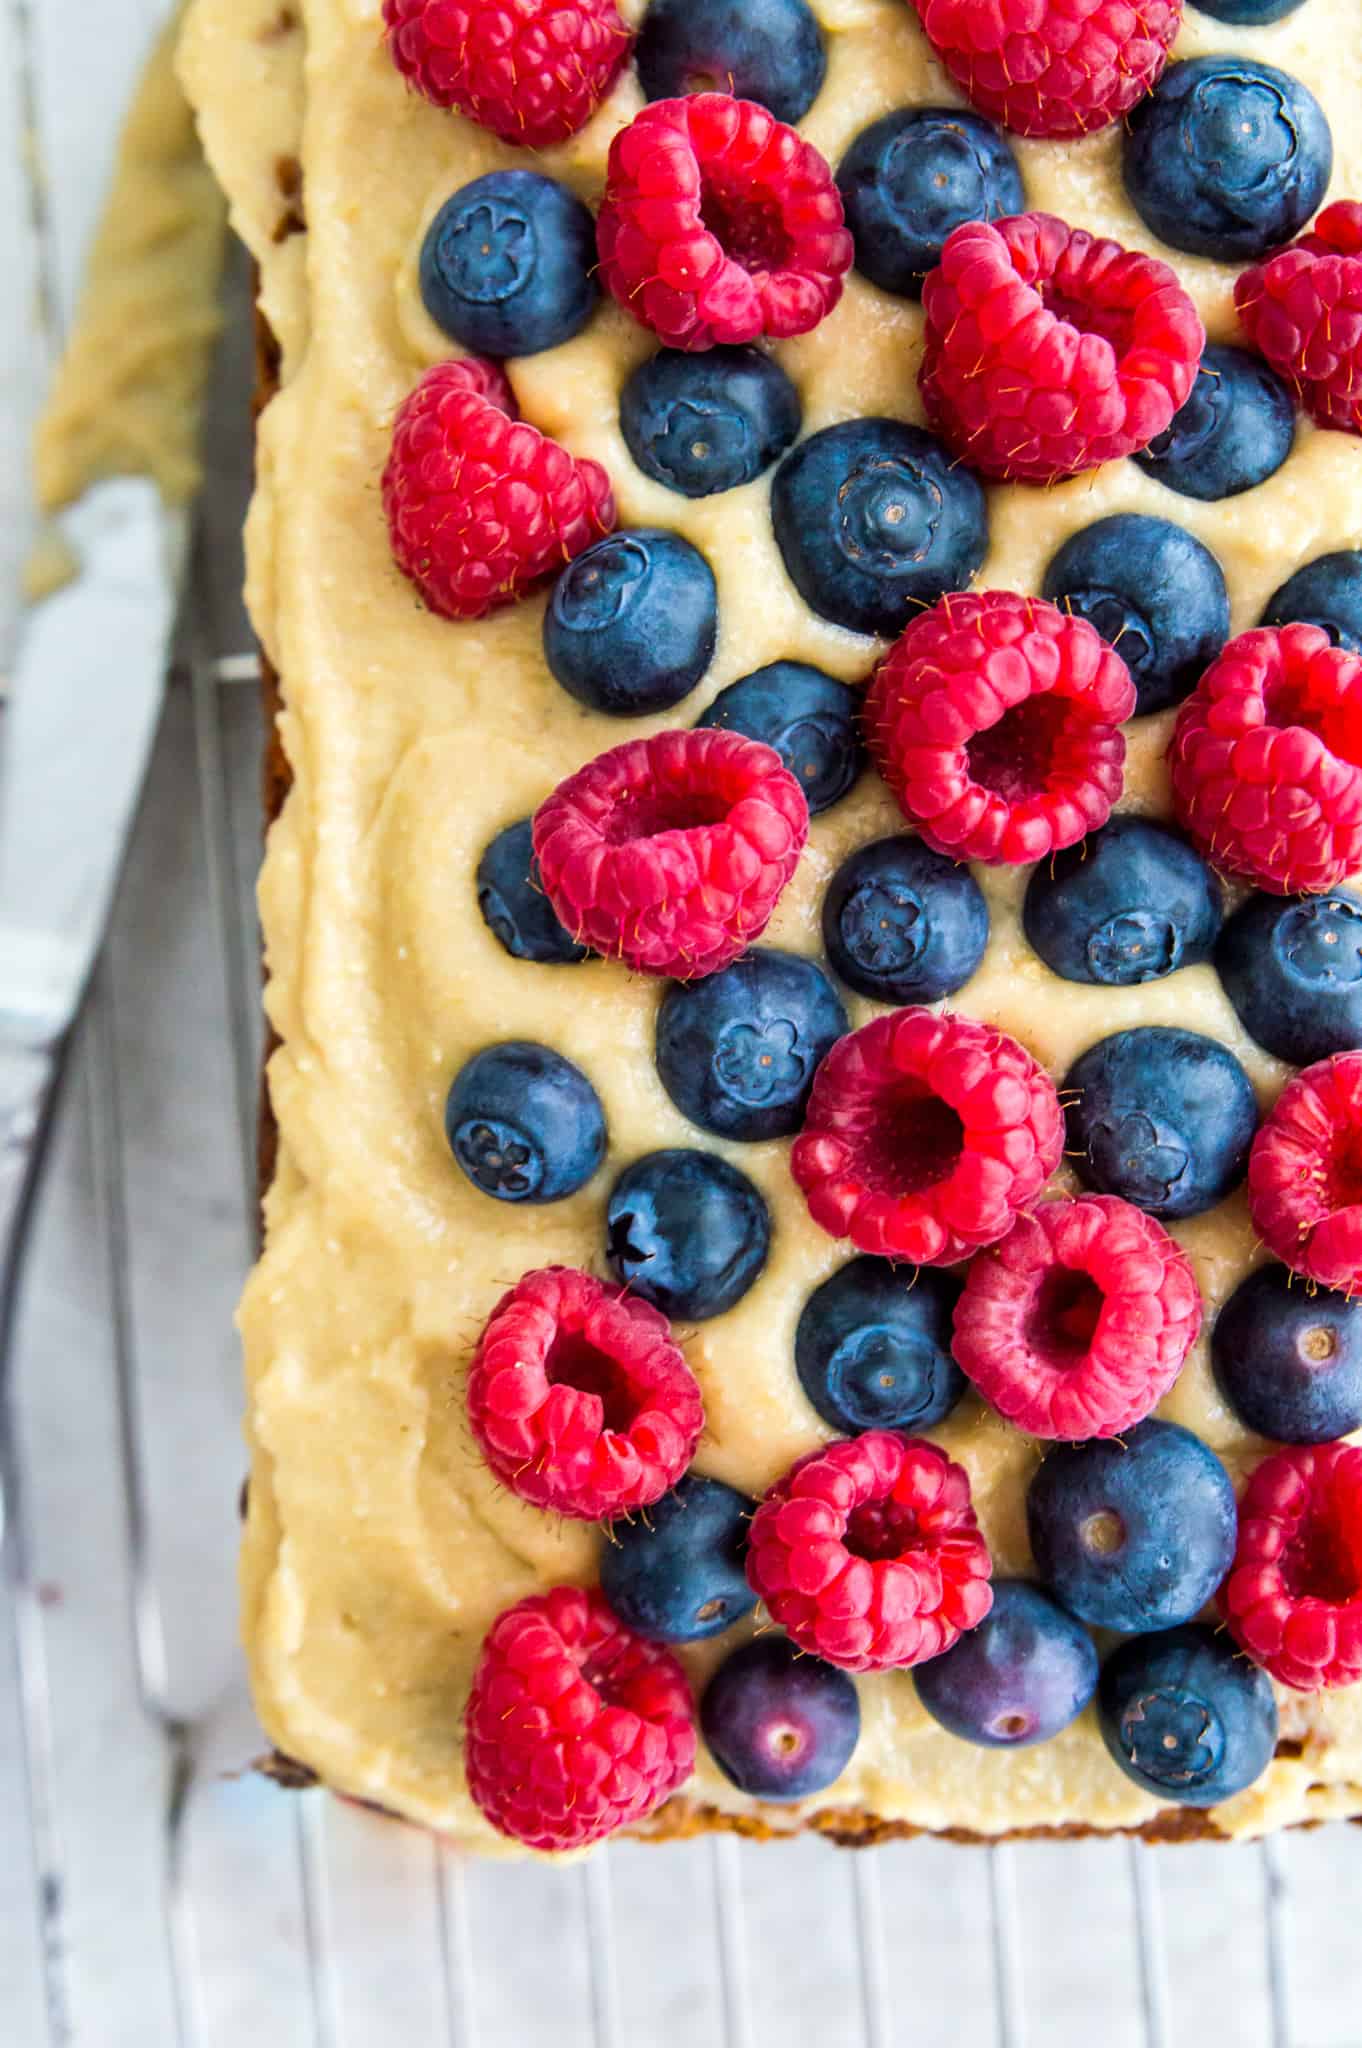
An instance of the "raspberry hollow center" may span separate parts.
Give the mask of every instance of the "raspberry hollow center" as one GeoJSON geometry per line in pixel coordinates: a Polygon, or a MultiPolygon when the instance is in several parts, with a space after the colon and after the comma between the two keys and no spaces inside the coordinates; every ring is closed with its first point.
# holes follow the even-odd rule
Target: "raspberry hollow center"
{"type": "Polygon", "coordinates": [[[601,1399],[604,1429],[626,1434],[642,1409],[637,1391],[618,1362],[592,1344],[582,1333],[562,1332],[552,1342],[545,1363],[546,1377],[550,1385],[564,1385],[584,1394],[594,1394],[601,1399]]]}
{"type": "Polygon", "coordinates": [[[1077,723],[1066,700],[1045,693],[1025,700],[1005,713],[996,723],[974,736],[965,747],[970,775],[975,783],[997,794],[1011,806],[1043,795],[1053,782],[1061,747],[1077,723]]]}
{"type": "Polygon", "coordinates": [[[1315,734],[1335,757],[1356,767],[1362,767],[1362,711],[1357,700],[1362,693],[1354,690],[1344,702],[1321,704],[1312,700],[1308,689],[1299,678],[1287,673],[1270,682],[1264,694],[1264,707],[1268,724],[1280,728],[1301,727],[1315,734]]]}
{"type": "Polygon", "coordinates": [[[921,1540],[915,1516],[910,1510],[891,1498],[863,1503],[851,1512],[843,1539],[844,1546],[852,1556],[871,1562],[895,1560],[921,1540]]]}
{"type": "Polygon", "coordinates": [[[1330,1604],[1345,1605],[1362,1597],[1362,1487],[1346,1468],[1333,1471],[1315,1490],[1310,1507],[1282,1554],[1281,1569],[1285,1588],[1293,1601],[1312,1597],[1330,1604]]]}
{"type": "Polygon", "coordinates": [[[1087,1273],[1064,1267],[1053,1267],[1043,1275],[1024,1327],[1025,1340],[1033,1353],[1054,1369],[1066,1370],[1080,1363],[1090,1352],[1105,1301],[1103,1292],[1087,1273]]]}
{"type": "Polygon", "coordinates": [[[617,799],[601,827],[602,836],[606,844],[616,846],[648,839],[670,830],[690,830],[723,822],[729,816],[729,805],[722,797],[711,791],[650,791],[643,793],[627,793],[617,799]]]}
{"type": "Polygon", "coordinates": [[[708,175],[702,181],[700,208],[704,227],[718,240],[727,256],[755,277],[784,268],[791,258],[792,245],[777,206],[752,192],[732,192],[708,175]]]}
{"type": "Polygon", "coordinates": [[[908,1082],[877,1104],[875,1119],[863,1138],[859,1168],[865,1183],[877,1193],[896,1196],[916,1194],[947,1179],[958,1164],[966,1137],[961,1117],[943,1100],[917,1083],[908,1082]]]}
{"type": "Polygon", "coordinates": [[[1325,1170],[1325,1201],[1328,1209],[1334,1211],[1362,1204],[1362,1131],[1350,1129],[1340,1135],[1340,1141],[1328,1160],[1325,1170]]]}
{"type": "Polygon", "coordinates": [[[1096,334],[1110,342],[1118,357],[1124,355],[1132,340],[1133,324],[1130,309],[1119,306],[1102,306],[1067,292],[1056,281],[1050,280],[1038,286],[1042,301],[1049,312],[1079,332],[1096,334]]]}

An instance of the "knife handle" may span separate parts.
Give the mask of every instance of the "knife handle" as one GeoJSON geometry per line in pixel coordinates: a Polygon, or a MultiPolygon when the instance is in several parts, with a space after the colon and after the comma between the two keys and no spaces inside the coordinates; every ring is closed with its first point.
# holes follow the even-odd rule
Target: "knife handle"
{"type": "Polygon", "coordinates": [[[3,1383],[17,1296],[23,1241],[47,1138],[61,1063],[61,1045],[42,1048],[0,1046],[0,1387],[3,1383]]]}

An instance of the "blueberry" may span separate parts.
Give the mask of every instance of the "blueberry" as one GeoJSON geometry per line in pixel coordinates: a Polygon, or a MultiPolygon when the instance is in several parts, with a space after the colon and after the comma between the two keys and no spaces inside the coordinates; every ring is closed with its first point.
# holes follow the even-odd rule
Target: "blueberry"
{"type": "Polygon", "coordinates": [[[862,1723],[857,1688],[848,1674],[812,1654],[801,1652],[785,1636],[769,1635],[754,1639],[730,1654],[707,1685],[699,1706],[702,1736],[722,1771],[745,1793],[764,1799],[800,1799],[825,1790],[841,1775],[856,1748],[862,1723]]]}
{"type": "Polygon", "coordinates": [[[428,312],[441,329],[472,352],[499,357],[527,355],[556,346],[574,337],[590,318],[598,298],[595,224],[590,210],[566,187],[536,172],[518,169],[491,172],[463,187],[444,203],[427,232],[420,258],[421,293],[428,312]]]}
{"type": "Polygon", "coordinates": [[[600,1586],[615,1613],[626,1626],[651,1639],[667,1642],[690,1642],[717,1635],[756,1604],[745,1575],[747,1533],[756,1502],[723,1483],[691,1472],[640,1518],[615,1523],[601,1552],[600,1586]]]}
{"type": "Polygon", "coordinates": [[[1281,1059],[1303,1067],[1337,1052],[1362,1047],[1362,900],[1341,890],[1328,895],[1301,899],[1252,895],[1224,928],[1215,956],[1220,979],[1245,1029],[1256,1042],[1281,1059]]]}
{"type": "Polygon", "coordinates": [[[1303,0],[1193,0],[1198,11],[1228,25],[1264,26],[1285,18],[1303,4],[1303,0]]]}
{"type": "Polygon", "coordinates": [[[1025,210],[1025,194],[1017,162],[1000,131],[979,115],[955,108],[903,108],[878,119],[855,138],[838,170],[837,181],[854,241],[856,268],[881,289],[917,300],[925,274],[937,264],[946,236],[966,220],[992,220],[1025,210]]]}
{"type": "Polygon", "coordinates": [[[1070,1723],[1090,1701],[1098,1681],[1098,1656],[1088,1632],[1041,1589],[1019,1579],[994,1582],[992,1608],[986,1617],[943,1654],[919,1666],[914,1674],[919,1699],[930,1715],[959,1739],[992,1748],[1020,1748],[1050,1739],[1070,1723]]]}
{"type": "Polygon", "coordinates": [[[606,1125],[600,1102],[588,1078],[563,1056],[540,1044],[514,1040],[486,1048],[466,1062],[451,1086],[445,1110],[446,1134],[455,1159],[476,1188],[502,1201],[544,1203],[557,1200],[580,1189],[599,1168],[606,1150],[606,1125]]]}
{"type": "Polygon", "coordinates": [[[639,79],[649,101],[701,91],[719,91],[762,104],[781,121],[798,123],[821,89],[827,67],[822,31],[806,0],[651,0],[638,34],[636,57],[639,79]]]}
{"type": "Polygon", "coordinates": [[[514,958],[546,964],[576,964],[590,957],[588,949],[576,943],[556,916],[540,884],[532,846],[532,821],[526,818],[503,829],[487,846],[478,865],[476,880],[478,907],[485,923],[503,948],[514,958]]]}
{"type": "Polygon", "coordinates": [[[822,1419],[838,1431],[853,1435],[868,1429],[919,1430],[943,1420],[966,1390],[966,1379],[951,1354],[952,1318],[962,1287],[953,1276],[928,1267],[907,1273],[883,1259],[861,1255],[842,1267],[813,1292],[800,1315],[795,1338],[796,1369],[805,1394],[822,1419]]]}
{"type": "Polygon", "coordinates": [[[611,716],[640,716],[668,709],[689,693],[710,665],[717,636],[717,593],[714,575],[706,559],[678,533],[641,528],[615,532],[585,549],[558,575],[544,616],[543,641],[546,662],[558,682],[581,703],[611,716]]]}
{"type": "Polygon", "coordinates": [[[673,1147],[646,1155],[627,1168],[613,1187],[607,1207],[607,1258],[617,1280],[670,1317],[693,1322],[726,1313],[750,1289],[766,1263],[770,1240],[770,1216],[761,1193],[743,1173],[715,1154],[673,1147]]]}
{"type": "Polygon", "coordinates": [[[795,661],[776,661],[722,689],[696,725],[732,730],[773,747],[804,789],[811,817],[828,809],[851,791],[865,764],[865,751],[859,735],[859,700],[856,692],[817,668],[795,661]]]}
{"type": "Polygon", "coordinates": [[[1067,1142],[1084,1185],[1129,1201],[1159,1218],[1178,1219],[1203,1212],[1224,1198],[1242,1180],[1258,1116],[1253,1090],[1241,1065],[1220,1042],[1182,1028],[1145,1025],[1105,1037],[1082,1054],[1065,1078],[1067,1142]]]}
{"type": "Polygon", "coordinates": [[[1043,595],[1067,611],[1087,619],[1123,658],[1137,687],[1136,716],[1163,710],[1187,697],[1229,636],[1229,603],[1224,575],[1214,555],[1188,531],[1164,519],[1130,513],[1110,515],[1072,534],[1052,560],[1045,575],[1043,595]]]}
{"type": "Polygon", "coordinates": [[[791,445],[799,433],[802,415],[798,391],[781,367],[755,348],[720,346],[698,355],[665,349],[643,363],[627,381],[620,399],[621,430],[636,465],[649,477],[688,498],[701,498],[738,487],[755,479],[791,445]]]}
{"type": "Polygon", "coordinates": [[[663,998],[657,1021],[656,1059],[659,1075],[672,1101],[690,1121],[719,1136],[752,1142],[791,1135],[801,1126],[818,1064],[850,1026],[844,1007],[830,980],[814,961],[785,952],[755,948],[725,970],[693,982],[673,984],[663,998]]]}
{"type": "Polygon", "coordinates": [[[835,971],[850,987],[883,1003],[927,1004],[955,991],[970,979],[987,948],[990,926],[987,904],[968,868],[933,850],[917,837],[898,835],[861,846],[837,870],[825,896],[822,917],[824,942],[835,971]]]}
{"type": "Polygon", "coordinates": [[[1211,1353],[1216,1379],[1227,1402],[1247,1427],[1283,1443],[1328,1443],[1362,1428],[1362,1301],[1298,1280],[1278,1264],[1264,1264],[1249,1274],[1221,1310],[1211,1334],[1211,1353]]]}
{"type": "Polygon", "coordinates": [[[1172,831],[1137,817],[1119,816],[1081,842],[1034,868],[1024,899],[1023,924],[1029,943],[1054,974],[1072,982],[1125,987],[1149,981],[1209,959],[1222,921],[1222,896],[1219,884],[1196,852],[1172,831]]]}
{"type": "Polygon", "coordinates": [[[1208,502],[1236,495],[1263,482],[1280,468],[1290,454],[1295,434],[1295,407],[1289,388],[1259,357],[1237,348],[1211,344],[1205,349],[1192,392],[1165,432],[1132,458],[1145,473],[1180,495],[1208,502]]]}
{"type": "Polygon", "coordinates": [[[1103,1667],[1098,1688],[1099,1722],[1111,1757],[1135,1783],[1162,1800],[1197,1806],[1212,1806],[1253,1784],[1271,1762],[1277,1742],[1278,1714],[1271,1681],[1266,1672],[1239,1653],[1227,1636],[1205,1625],[1193,1623],[1123,1642],[1103,1667]]]}
{"type": "Polygon", "coordinates": [[[1273,66],[1235,55],[1197,57],[1170,65],[1152,91],[1127,115],[1123,167],[1127,193],[1143,221],[1162,241],[1175,249],[1228,261],[1254,259],[1292,239],[1316,211],[1328,186],[1333,154],[1329,125],[1317,101],[1299,81],[1273,66]]]}
{"type": "Polygon", "coordinates": [[[1362,653],[1362,550],[1346,549],[1320,556],[1300,568],[1273,594],[1263,615],[1263,625],[1278,626],[1297,621],[1321,626],[1335,644],[1355,653],[1362,653]]]}
{"type": "Polygon", "coordinates": [[[966,587],[982,563],[988,540],[986,500],[980,482],[926,432],[897,420],[866,417],[824,429],[798,444],[776,472],[771,493],[774,530],[789,575],[814,612],[864,634],[898,635],[910,617],[949,590],[966,587]]]}

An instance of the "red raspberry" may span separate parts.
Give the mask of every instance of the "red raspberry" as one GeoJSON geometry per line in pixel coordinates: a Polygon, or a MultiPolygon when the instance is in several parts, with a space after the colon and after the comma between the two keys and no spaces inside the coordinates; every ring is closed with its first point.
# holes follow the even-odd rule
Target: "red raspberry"
{"type": "Polygon", "coordinates": [[[583,1847],[648,1816],[691,1775],[696,1750],[692,1701],[684,1673],[670,1650],[636,1636],[618,1621],[600,1591],[564,1586],[523,1600],[500,1615],[485,1640],[466,1709],[466,1763],[470,1794],[499,1831],[534,1848],[556,1851],[583,1847]]]}
{"type": "Polygon", "coordinates": [[[1106,821],[1122,789],[1125,742],[1117,727],[1135,711],[1136,690],[1125,664],[1089,623],[1040,598],[991,591],[948,595],[913,621],[883,659],[865,699],[864,725],[876,763],[907,817],[932,847],[956,858],[999,863],[1031,863],[1072,844],[1106,821]]]}
{"type": "Polygon", "coordinates": [[[765,1497],[752,1521],[746,1572],[752,1588],[797,1646],[851,1671],[908,1667],[940,1654],[986,1615],[992,1603],[990,1556],[973,1511],[967,1473],[930,1441],[871,1430],[815,1451],[798,1460],[765,1497]]]}
{"type": "Polygon", "coordinates": [[[496,365],[468,357],[431,368],[404,402],[397,416],[382,488],[393,556],[433,612],[451,619],[474,619],[525,594],[614,526],[615,510],[609,477],[599,463],[575,458],[533,426],[519,422],[511,389],[496,365]]]}
{"type": "Polygon", "coordinates": [[[859,1250],[917,1264],[949,1265],[1003,1236],[1057,1167],[1063,1149],[1063,1121],[1054,1084],[1028,1053],[1008,1035],[964,1015],[909,1008],[882,1016],[837,1042],[818,1069],[802,1134],[792,1147],[791,1168],[815,1221],[833,1236],[850,1238],[859,1250]]]}
{"type": "Polygon", "coordinates": [[[983,1397],[1009,1421],[1033,1436],[1070,1441],[1119,1435],[1149,1414],[1173,1384],[1201,1325],[1202,1303],[1189,1260],[1158,1221],[1113,1196],[1045,1201],[1030,1216],[1019,1219],[1001,1243],[975,1257],[955,1312],[954,1355],[983,1397]]]}
{"type": "Polygon", "coordinates": [[[1302,1071],[1287,1084],[1253,1140],[1248,1169],[1248,1196],[1251,1218],[1261,1240],[1276,1257],[1309,1280],[1352,1293],[1362,1285],[1362,1050],[1327,1057],[1302,1071]]]}
{"type": "Polygon", "coordinates": [[[1126,114],[1153,86],[1163,70],[1182,17],[1182,0],[915,0],[924,31],[945,68],[975,106],[1013,132],[1032,137],[1078,136],[1106,127],[1126,114]]]}
{"type": "Polygon", "coordinates": [[[1048,482],[1139,451],[1166,428],[1191,391],[1206,336],[1195,307],[1168,265],[1039,212],[988,223],[970,221],[953,230],[924,286],[925,338],[920,384],[929,417],[963,460],[989,478],[1048,482]]]}
{"type": "Polygon", "coordinates": [[[409,83],[440,108],[455,108],[511,144],[541,147],[563,142],[586,124],[614,83],[630,49],[631,37],[612,0],[384,0],[383,10],[393,62],[409,83]]]}
{"type": "Polygon", "coordinates": [[[1311,415],[1321,425],[1362,434],[1362,202],[1340,200],[1321,211],[1310,233],[1240,276],[1235,287],[1235,303],[1246,332],[1270,364],[1291,384],[1311,415]]]}
{"type": "Polygon", "coordinates": [[[557,916],[577,940],[642,972],[684,979],[706,976],[732,963],[765,928],[807,838],[807,804],[801,786],[772,749],[724,729],[666,731],[604,752],[558,787],[533,818],[533,843],[543,885],[557,916]]]}
{"type": "Polygon", "coordinates": [[[619,303],[671,346],[689,350],[801,334],[815,327],[838,302],[853,253],[839,193],[826,160],[794,130],[754,102],[712,92],[649,104],[611,144],[605,196],[597,225],[602,280],[619,303]]]}
{"type": "Polygon", "coordinates": [[[1327,891],[1362,863],[1362,657],[1333,646],[1322,627],[1299,624],[1248,631],[1227,644],[1180,710],[1168,755],[1174,804],[1180,820],[1220,870],[1249,878],[1270,894],[1327,891]]]}
{"type": "Polygon", "coordinates": [[[682,1476],[693,1456],[705,1420],[699,1388],[663,1314],[582,1271],[552,1267],[526,1274],[499,1302],[481,1335],[470,1369],[466,1400],[473,1432],[491,1470],[519,1497],[542,1509],[583,1520],[610,1519],[653,1504],[682,1476]]]}
{"type": "Polygon", "coordinates": [[[1340,1443],[1317,1447],[1291,1446],[1272,1453],[1257,1466],[1239,1503],[1238,1541],[1234,1563],[1220,1595],[1229,1629],[1241,1646],[1279,1682],[1306,1692],[1362,1680],[1362,1447],[1340,1443]]]}

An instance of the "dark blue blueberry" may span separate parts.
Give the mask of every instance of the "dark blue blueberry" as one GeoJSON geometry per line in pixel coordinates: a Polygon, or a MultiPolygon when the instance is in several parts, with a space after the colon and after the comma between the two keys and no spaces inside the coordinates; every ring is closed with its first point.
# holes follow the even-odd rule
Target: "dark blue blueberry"
{"type": "Polygon", "coordinates": [[[1125,117],[1124,176],[1128,195],[1147,227],[1172,248],[1228,261],[1254,259],[1292,239],[1319,207],[1328,184],[1333,156],[1329,125],[1317,101],[1299,81],[1277,68],[1247,58],[1221,54],[1172,63],[1151,92],[1125,117]]]}
{"type": "Polygon", "coordinates": [[[1271,1263],[1255,1268],[1220,1311],[1211,1335],[1211,1356],[1217,1382],[1229,1405],[1247,1427],[1283,1443],[1329,1443],[1362,1427],[1362,1301],[1295,1279],[1284,1267],[1271,1263]]]}
{"type": "Polygon", "coordinates": [[[607,1209],[607,1256],[614,1275],[622,1284],[672,1318],[698,1322],[724,1313],[747,1293],[764,1267],[770,1244],[770,1215],[761,1193],[744,1174],[714,1153],[672,1147],[646,1155],[627,1168],[613,1187],[607,1209]]]}
{"type": "Polygon", "coordinates": [[[1146,982],[1209,959],[1220,927],[1223,909],[1221,887],[1196,852],[1174,833],[1141,818],[1122,816],[1033,870],[1024,901],[1023,924],[1029,943],[1054,973],[1069,981],[1122,987],[1146,982]]]}
{"type": "Polygon", "coordinates": [[[1206,1625],[1191,1623],[1156,1634],[1136,1637],[1122,1644],[1103,1666],[1098,1691],[1099,1721],[1109,1753],[1129,1778],[1159,1799],[1195,1806],[1211,1806],[1252,1785],[1271,1762],[1277,1742],[1278,1714],[1271,1681],[1266,1672],[1238,1652],[1228,1637],[1206,1625]]]}
{"type": "Polygon", "coordinates": [[[915,836],[898,835],[861,846],[837,870],[825,896],[822,915],[824,942],[835,971],[852,988],[879,1001],[896,1004],[929,1004],[965,985],[978,966],[988,943],[990,923],[986,901],[968,868],[935,851],[915,836]]]}
{"type": "Polygon", "coordinates": [[[1165,432],[1132,458],[1143,471],[1180,495],[1203,501],[1218,501],[1250,489],[1276,473],[1292,450],[1296,421],[1294,402],[1286,384],[1257,356],[1237,348],[1213,344],[1206,347],[1192,392],[1165,432]]]}
{"type": "Polygon", "coordinates": [[[781,122],[797,123],[820,91],[827,67],[822,31],[806,0],[652,0],[639,31],[635,52],[639,79],[649,101],[701,91],[725,92],[765,105],[781,122]]]}
{"type": "Polygon", "coordinates": [[[473,353],[502,357],[527,355],[565,343],[584,327],[597,302],[595,224],[590,210],[568,188],[537,172],[519,169],[492,172],[471,182],[444,203],[427,232],[420,258],[421,296],[430,315],[445,332],[473,353]]]}
{"type": "Polygon", "coordinates": [[[1136,716],[1163,710],[1187,697],[1229,636],[1229,601],[1223,573],[1214,555],[1195,537],[1174,523],[1150,516],[1125,513],[1108,516],[1074,533],[1049,563],[1042,594],[1068,611],[1088,620],[1123,658],[1137,687],[1136,716]]]}
{"type": "Polygon", "coordinates": [[[836,174],[854,244],[856,268],[880,288],[903,297],[920,298],[923,279],[938,261],[942,245],[954,228],[971,219],[989,221],[1024,210],[1025,196],[1019,167],[1001,132],[978,114],[957,109],[916,107],[897,110],[876,121],[854,139],[836,174]]]}
{"type": "Polygon", "coordinates": [[[1268,1052],[1302,1067],[1340,1051],[1362,1048],[1362,900],[1340,890],[1325,896],[1297,899],[1253,895],[1225,926],[1215,956],[1220,979],[1247,1033],[1268,1052]]]}
{"type": "Polygon", "coordinates": [[[1027,1501],[1028,1530],[1037,1571],[1061,1602],[1085,1623],[1130,1634],[1166,1628],[1191,1619],[1210,1601],[1229,1569],[1235,1549],[1237,1523],[1234,1490],[1221,1461],[1194,1433],[1171,1423],[1150,1419],[1120,1438],[1051,1448],[1032,1480],[1027,1501]]]}
{"type": "Polygon", "coordinates": [[[544,655],[552,674],[571,695],[590,708],[614,716],[639,716],[668,709],[689,693],[710,665],[717,635],[717,591],[713,571],[697,549],[675,532],[642,528],[615,532],[589,546],[560,573],[551,594],[543,622],[544,655]]]}
{"type": "Polygon", "coordinates": [[[801,1799],[825,1790],[841,1775],[856,1748],[862,1723],[857,1688],[847,1673],[810,1654],[800,1651],[784,1636],[767,1634],[733,1651],[710,1680],[699,1705],[701,1732],[720,1769],[746,1794],[765,1799],[801,1799]]]}
{"type": "Polygon", "coordinates": [[[533,852],[531,819],[524,819],[504,828],[486,847],[478,866],[476,880],[478,907],[486,925],[505,950],[517,959],[549,964],[574,964],[590,958],[588,949],[577,944],[556,916],[540,884],[533,852]]]}
{"type": "Polygon", "coordinates": [[[689,498],[700,498],[737,487],[755,479],[793,443],[800,429],[802,413],[797,389],[779,366],[756,348],[718,347],[700,354],[664,350],[641,364],[624,386],[620,407],[621,430],[635,463],[648,477],[689,498]]]}
{"type": "Polygon", "coordinates": [[[957,1738],[987,1747],[1019,1748],[1048,1740],[1065,1728],[1088,1704],[1098,1683],[1098,1656],[1088,1632],[1041,1589],[1021,1580],[994,1581],[992,1607],[985,1619],[941,1655],[919,1666],[914,1673],[918,1695],[927,1712],[957,1738]]]}
{"type": "Polygon", "coordinates": [[[1084,1184],[1122,1198],[1163,1219],[1185,1218],[1213,1207],[1242,1180],[1258,1118],[1256,1099],[1243,1067],[1221,1043],[1177,1027],[1142,1026],[1105,1037],[1080,1056],[1065,1078],[1067,1144],[1084,1184]]]}
{"type": "Polygon", "coordinates": [[[502,1201],[547,1203],[579,1190],[599,1168],[606,1150],[606,1122],[597,1094],[586,1076],[567,1059],[543,1045],[515,1040],[485,1048],[466,1063],[452,1084],[446,1103],[446,1132],[454,1158],[477,1189],[502,1201]]]}
{"type": "Polygon", "coordinates": [[[915,613],[949,590],[966,587],[983,561],[988,539],[987,503],[979,481],[926,432],[897,420],[866,417],[824,429],[797,445],[776,473],[771,493],[775,534],[791,579],[815,613],[861,633],[895,637],[915,613]]]}
{"type": "Polygon", "coordinates": [[[963,1394],[967,1383],[951,1353],[952,1321],[961,1283],[950,1275],[927,1267],[910,1273],[879,1258],[861,1255],[839,1269],[812,1294],[801,1313],[795,1339],[796,1367],[802,1387],[816,1412],[836,1430],[853,1435],[868,1429],[919,1430],[943,1420],[963,1394]]]}
{"type": "Polygon", "coordinates": [[[1194,0],[1197,10],[1228,25],[1264,26],[1285,18],[1303,4],[1303,0],[1194,0]]]}
{"type": "Polygon", "coordinates": [[[1264,612],[1262,623],[1271,627],[1299,621],[1323,627],[1335,644],[1355,653],[1362,653],[1362,550],[1344,549],[1318,557],[1299,568],[1274,594],[1264,612]]]}
{"type": "Polygon", "coordinates": [[[660,1005],[656,1037],[656,1063],[661,1080],[673,1102],[690,1121],[719,1136],[752,1142],[790,1135],[801,1126],[817,1066],[849,1027],[846,1011],[829,978],[813,960],[772,949],[753,949],[723,971],[693,982],[672,984],[660,1005]]]}
{"type": "Polygon", "coordinates": [[[859,733],[859,699],[856,692],[817,668],[795,661],[776,661],[722,689],[696,725],[732,730],[771,746],[802,785],[811,817],[828,809],[848,793],[864,768],[865,752],[859,733]]]}
{"type": "Polygon", "coordinates": [[[755,1502],[722,1482],[690,1472],[644,1515],[614,1524],[601,1551],[600,1586],[616,1615],[628,1627],[653,1640],[685,1643],[717,1635],[756,1604],[745,1575],[747,1537],[755,1502]]]}

